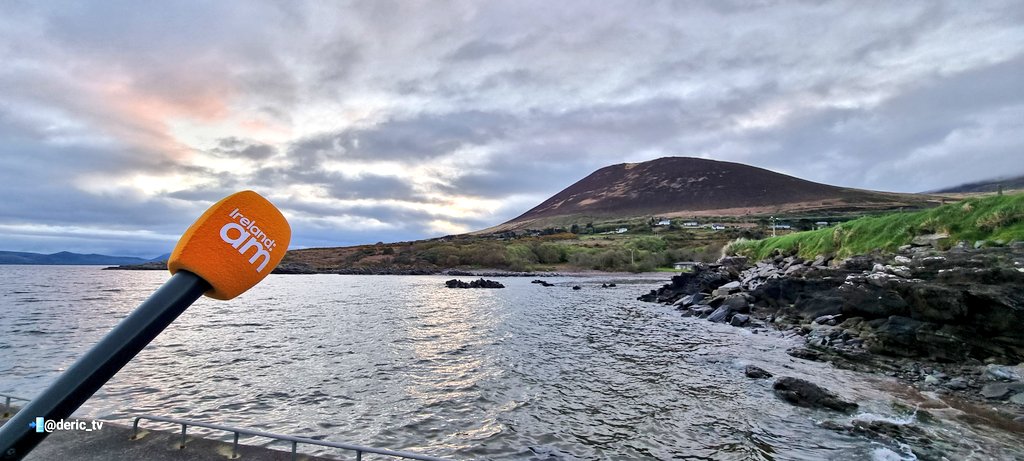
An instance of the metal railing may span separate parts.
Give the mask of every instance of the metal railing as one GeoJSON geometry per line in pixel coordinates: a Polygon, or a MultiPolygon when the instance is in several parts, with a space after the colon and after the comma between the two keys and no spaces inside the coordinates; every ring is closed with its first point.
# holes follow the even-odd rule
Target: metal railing
{"type": "Polygon", "coordinates": [[[5,418],[11,416],[12,416],[11,407],[12,409],[11,402],[12,400],[16,400],[28,402],[30,399],[9,395],[0,393],[0,397],[3,397],[5,402],[4,405],[3,412],[0,416],[5,418]]]}
{"type": "Polygon", "coordinates": [[[240,434],[291,442],[292,461],[297,459],[297,444],[309,444],[342,449],[356,452],[356,460],[361,461],[363,452],[400,458],[424,461],[448,461],[446,459],[413,453],[368,447],[351,444],[332,442],[252,430],[242,428],[150,415],[141,415],[134,418],[132,440],[136,439],[140,420],[144,419],[155,421],[181,425],[181,441],[180,448],[185,448],[188,426],[200,427],[234,433],[231,459],[237,458],[238,443],[240,434]]]}

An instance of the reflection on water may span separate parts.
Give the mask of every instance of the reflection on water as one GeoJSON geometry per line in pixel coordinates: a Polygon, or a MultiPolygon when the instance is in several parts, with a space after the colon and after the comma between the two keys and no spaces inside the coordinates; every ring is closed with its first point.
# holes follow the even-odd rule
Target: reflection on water
{"type": "MultiPolygon", "coordinates": [[[[790,341],[680,316],[669,308],[634,301],[636,296],[663,282],[664,276],[619,281],[616,289],[599,288],[608,278],[552,278],[559,286],[544,288],[523,279],[502,279],[506,290],[456,290],[443,288],[444,277],[316,276],[272,276],[238,299],[227,302],[202,299],[189,309],[81,409],[77,414],[128,423],[133,414],[149,413],[465,459],[864,459],[898,454],[870,441],[822,429],[815,423],[829,418],[846,423],[850,418],[789,406],[774,398],[768,381],[746,379],[741,369],[752,362],[776,374],[807,378],[858,401],[866,414],[891,415],[890,381],[793,359],[784,353],[790,341]]],[[[0,391],[31,397],[165,280],[164,272],[101,271],[94,267],[0,266],[0,391]]],[[[969,434],[974,452],[993,458],[1018,444],[1011,433],[950,421],[938,423],[950,434],[969,434]]],[[[311,453],[335,453],[311,448],[311,453]]]]}

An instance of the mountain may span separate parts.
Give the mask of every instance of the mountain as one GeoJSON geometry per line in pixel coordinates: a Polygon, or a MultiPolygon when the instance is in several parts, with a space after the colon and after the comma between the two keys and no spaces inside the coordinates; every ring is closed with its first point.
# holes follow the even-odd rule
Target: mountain
{"type": "Polygon", "coordinates": [[[68,252],[62,252],[47,254],[20,252],[0,251],[0,265],[8,264],[42,265],[106,265],[139,264],[147,261],[142,258],[112,256],[93,254],[80,254],[68,252]]]}
{"type": "Polygon", "coordinates": [[[957,186],[930,192],[939,194],[944,193],[976,193],[997,192],[1001,186],[1005,191],[1024,189],[1024,175],[1015,177],[995,179],[964,184],[957,186]]]}
{"type": "Polygon", "coordinates": [[[148,262],[167,262],[170,258],[171,253],[167,253],[154,258],[153,258],[147,261],[148,262]]]}
{"type": "Polygon", "coordinates": [[[593,218],[620,218],[646,216],[675,217],[754,215],[819,210],[851,211],[927,207],[935,198],[921,195],[889,193],[838,187],[813,182],[743,164],[685,157],[666,157],[640,163],[624,163],[601,168],[518,217],[498,226],[478,232],[486,233],[529,228],[540,228],[578,223],[593,218]]]}

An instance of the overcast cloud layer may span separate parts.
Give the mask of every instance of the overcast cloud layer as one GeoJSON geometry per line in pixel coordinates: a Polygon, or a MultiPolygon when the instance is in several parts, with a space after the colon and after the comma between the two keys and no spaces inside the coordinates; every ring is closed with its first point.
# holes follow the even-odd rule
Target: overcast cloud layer
{"type": "Polygon", "coordinates": [[[601,166],[679,155],[741,162],[824,183],[889,191],[915,192],[1024,172],[1024,10],[1019,2],[724,2],[527,2],[446,2],[1,2],[0,16],[0,249],[49,252],[64,250],[153,257],[169,250],[182,231],[212,202],[236,190],[255,189],[280,206],[293,224],[293,247],[330,246],[417,239],[478,229],[509,220],[601,166]]]}

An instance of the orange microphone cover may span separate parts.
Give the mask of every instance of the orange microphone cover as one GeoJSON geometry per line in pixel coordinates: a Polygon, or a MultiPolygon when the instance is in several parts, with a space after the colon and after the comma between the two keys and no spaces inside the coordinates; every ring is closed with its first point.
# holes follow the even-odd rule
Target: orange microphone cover
{"type": "Polygon", "coordinates": [[[291,231],[288,222],[279,210],[265,198],[252,191],[243,191],[231,195],[217,202],[192,224],[178,242],[168,261],[168,269],[173,274],[180,270],[186,270],[199,276],[213,287],[205,295],[216,299],[227,300],[236,297],[258,283],[274,270],[285,254],[290,241],[291,231]]]}

